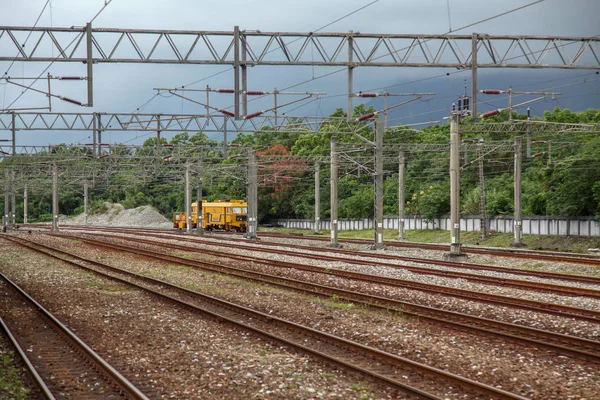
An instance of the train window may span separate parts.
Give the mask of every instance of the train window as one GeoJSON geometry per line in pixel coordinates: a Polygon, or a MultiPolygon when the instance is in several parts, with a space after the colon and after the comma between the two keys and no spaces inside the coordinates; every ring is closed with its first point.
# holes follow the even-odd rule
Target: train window
{"type": "Polygon", "coordinates": [[[245,207],[233,207],[233,213],[236,214],[243,214],[247,213],[247,208],[245,207]]]}

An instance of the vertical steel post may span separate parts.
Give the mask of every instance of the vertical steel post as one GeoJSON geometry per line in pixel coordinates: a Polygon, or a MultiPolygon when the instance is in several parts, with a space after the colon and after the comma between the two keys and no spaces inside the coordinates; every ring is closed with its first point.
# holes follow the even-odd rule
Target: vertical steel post
{"type": "Polygon", "coordinates": [[[206,115],[208,119],[210,112],[209,100],[210,102],[210,89],[209,85],[206,85],[206,105],[205,107],[206,111],[206,115]]]}
{"type": "Polygon", "coordinates": [[[248,239],[258,239],[257,234],[257,203],[258,199],[257,190],[257,171],[256,156],[254,150],[250,148],[249,152],[248,179],[248,222],[247,231],[245,237],[248,239]]]}
{"type": "Polygon", "coordinates": [[[462,256],[460,238],[460,159],[460,144],[459,117],[458,113],[451,113],[450,144],[450,164],[449,168],[450,176],[451,194],[450,198],[451,202],[451,244],[449,257],[455,257],[462,256]]]}
{"type": "Polygon", "coordinates": [[[52,232],[59,232],[58,221],[59,206],[58,183],[58,171],[57,164],[53,162],[52,167],[53,190],[52,211],[52,232]]]}
{"type": "Polygon", "coordinates": [[[191,192],[190,169],[190,165],[186,163],[185,178],[185,199],[186,221],[186,233],[190,233],[191,231],[191,192]]]}
{"type": "Polygon", "coordinates": [[[3,229],[4,233],[7,230],[9,222],[9,172],[7,168],[5,168],[4,185],[4,206],[3,225],[3,229]]]}
{"type": "Polygon", "coordinates": [[[353,31],[349,31],[348,38],[348,64],[349,62],[348,71],[348,87],[347,110],[347,120],[351,121],[353,114],[353,71],[354,67],[352,66],[353,58],[353,31]]]}
{"type": "Polygon", "coordinates": [[[273,94],[274,96],[274,110],[273,108],[274,116],[274,121],[275,129],[278,130],[278,97],[277,99],[278,92],[277,88],[274,88],[273,94]]]}
{"type": "Polygon", "coordinates": [[[337,248],[341,247],[338,241],[338,157],[337,148],[338,138],[334,136],[331,139],[331,149],[330,147],[331,157],[330,188],[331,226],[331,238],[329,247],[333,247],[337,248]]]}
{"type": "Polygon", "coordinates": [[[387,90],[384,90],[384,112],[383,110],[384,116],[384,131],[386,131],[388,127],[388,96],[389,94],[387,90]]]}
{"type": "Polygon", "coordinates": [[[398,189],[399,193],[398,202],[399,211],[398,232],[398,240],[406,240],[405,231],[405,158],[404,153],[402,150],[399,155],[399,182],[398,189]]]}
{"type": "Polygon", "coordinates": [[[512,87],[509,87],[508,92],[509,96],[508,103],[509,115],[509,119],[508,117],[509,122],[512,122],[512,114],[513,110],[512,103],[512,87]]]}
{"type": "Polygon", "coordinates": [[[317,235],[321,235],[320,228],[320,165],[319,161],[315,161],[315,211],[314,230],[313,234],[317,235]]]}
{"type": "Polygon", "coordinates": [[[101,114],[97,113],[97,137],[98,149],[98,153],[99,155],[101,151],[100,148],[102,141],[102,127],[101,114]]]}
{"type": "Polygon", "coordinates": [[[16,155],[16,116],[15,112],[11,112],[11,121],[12,141],[12,156],[16,155]]]}
{"type": "Polygon", "coordinates": [[[224,140],[223,138],[224,149],[224,158],[227,158],[228,156],[228,147],[227,128],[228,118],[225,114],[224,116],[223,130],[224,140]]]}
{"type": "Polygon", "coordinates": [[[471,95],[472,99],[471,103],[472,109],[472,115],[474,118],[477,117],[477,92],[478,94],[477,87],[477,70],[478,34],[473,32],[472,37],[472,49],[471,60],[472,82],[472,93],[471,95]]]}
{"type": "Polygon", "coordinates": [[[247,48],[246,37],[244,33],[240,34],[241,46],[241,77],[242,83],[241,81],[242,87],[242,112],[243,116],[248,115],[247,102],[247,71],[246,58],[247,48]]]}
{"type": "Polygon", "coordinates": [[[486,209],[485,188],[484,173],[483,152],[481,147],[481,143],[479,143],[477,149],[478,166],[478,170],[480,189],[480,235],[481,239],[485,239],[487,236],[487,218],[486,209]]]}
{"type": "Polygon", "coordinates": [[[16,224],[16,179],[14,170],[12,171],[11,172],[11,217],[10,224],[13,229],[15,228],[16,224]]]}
{"type": "Polygon", "coordinates": [[[373,250],[384,249],[383,234],[383,166],[383,125],[380,117],[378,115],[375,120],[375,142],[376,146],[375,151],[375,213],[375,220],[374,241],[373,250]]]}
{"type": "Polygon", "coordinates": [[[522,239],[522,221],[521,198],[522,191],[521,168],[521,137],[515,137],[514,170],[514,241],[511,246],[518,247],[523,246],[522,239]]]}
{"type": "MultiPolygon", "coordinates": [[[[526,135],[527,158],[531,158],[531,145],[530,128],[530,124],[528,123],[526,127],[526,135]]],[[[531,111],[529,107],[527,109],[527,121],[530,121],[531,117],[531,111]]]]}
{"type": "Polygon", "coordinates": [[[92,115],[92,131],[93,129],[92,136],[92,150],[93,148],[92,154],[93,152],[92,157],[95,158],[97,157],[97,125],[96,114],[95,111],[92,115]]]}
{"type": "Polygon", "coordinates": [[[28,184],[26,183],[24,183],[24,200],[23,205],[24,209],[23,214],[23,218],[24,222],[22,223],[27,224],[28,222],[28,184]]]}
{"type": "Polygon", "coordinates": [[[91,23],[86,23],[86,34],[87,56],[87,82],[88,102],[87,106],[92,107],[93,105],[93,64],[92,31],[92,27],[91,23]]]}
{"type": "Polygon", "coordinates": [[[84,224],[87,225],[88,221],[88,207],[89,201],[88,188],[88,184],[86,181],[84,184],[84,224]]]}
{"type": "Polygon", "coordinates": [[[202,195],[203,187],[203,154],[199,160],[198,171],[198,175],[197,198],[197,234],[202,237],[204,233],[203,226],[203,219],[204,217],[202,208],[203,194],[202,195]]]}
{"type": "Polygon", "coordinates": [[[240,100],[239,96],[240,92],[240,78],[239,74],[240,66],[240,58],[239,35],[239,26],[234,26],[234,63],[233,67],[234,71],[234,118],[239,121],[240,117],[240,100]]]}

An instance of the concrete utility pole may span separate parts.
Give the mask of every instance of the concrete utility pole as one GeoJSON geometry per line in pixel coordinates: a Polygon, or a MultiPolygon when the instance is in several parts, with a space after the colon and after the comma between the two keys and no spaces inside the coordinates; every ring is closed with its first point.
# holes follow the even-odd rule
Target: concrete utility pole
{"type": "Polygon", "coordinates": [[[28,186],[26,182],[24,185],[24,210],[23,212],[24,224],[27,224],[28,222],[28,186]]]}
{"type": "Polygon", "coordinates": [[[53,189],[52,212],[52,232],[59,232],[58,221],[59,206],[58,183],[58,173],[57,164],[53,162],[52,167],[53,189]]]}
{"type": "Polygon", "coordinates": [[[514,241],[512,244],[513,247],[521,247],[525,245],[522,242],[522,223],[521,200],[522,185],[521,176],[521,137],[515,137],[514,173],[514,241]]]}
{"type": "Polygon", "coordinates": [[[331,139],[331,147],[330,151],[331,155],[330,191],[331,223],[331,238],[329,247],[340,248],[341,246],[338,240],[338,157],[337,148],[338,138],[334,136],[331,139]]]}
{"type": "Polygon", "coordinates": [[[203,224],[202,196],[203,186],[203,156],[201,156],[198,167],[198,175],[197,198],[197,233],[200,237],[204,235],[203,224]]]}
{"type": "Polygon", "coordinates": [[[248,226],[245,238],[254,240],[259,239],[257,236],[257,203],[258,199],[257,190],[257,167],[256,158],[254,150],[250,149],[249,152],[248,179],[248,226]]]}
{"type": "Polygon", "coordinates": [[[407,240],[405,234],[405,158],[404,153],[402,150],[399,155],[399,178],[398,191],[399,195],[398,202],[399,213],[398,224],[398,236],[397,240],[407,240]]]}
{"type": "Polygon", "coordinates": [[[484,173],[483,152],[481,148],[482,143],[479,143],[477,150],[478,167],[480,190],[480,235],[481,239],[485,239],[487,236],[487,220],[486,207],[485,188],[484,173]]]}
{"type": "Polygon", "coordinates": [[[88,206],[89,202],[88,189],[88,184],[86,181],[84,184],[84,224],[88,225],[87,224],[88,222],[88,206]]]}
{"type": "Polygon", "coordinates": [[[4,186],[4,205],[3,226],[3,230],[5,233],[8,227],[9,215],[9,173],[8,169],[5,169],[4,186]]]}
{"type": "Polygon", "coordinates": [[[319,161],[315,161],[315,209],[314,234],[317,235],[321,235],[320,226],[320,165],[319,161]]]}
{"type": "Polygon", "coordinates": [[[450,168],[449,166],[451,191],[450,195],[451,207],[451,242],[450,253],[446,254],[446,258],[461,258],[466,256],[461,252],[460,235],[460,159],[460,138],[459,125],[460,113],[454,112],[451,115],[450,138],[450,168]]]}
{"type": "Polygon", "coordinates": [[[375,120],[375,189],[375,233],[373,249],[376,250],[384,248],[383,237],[383,157],[383,125],[380,117],[378,115],[375,120]]]}
{"type": "Polygon", "coordinates": [[[190,170],[190,165],[186,163],[185,180],[185,194],[186,226],[186,233],[191,233],[191,193],[190,170]]]}

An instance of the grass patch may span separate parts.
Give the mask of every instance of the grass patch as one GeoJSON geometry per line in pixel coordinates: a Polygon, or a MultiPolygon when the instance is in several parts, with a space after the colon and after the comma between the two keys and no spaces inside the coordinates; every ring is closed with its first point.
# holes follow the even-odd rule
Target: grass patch
{"type": "Polygon", "coordinates": [[[336,376],[332,373],[321,373],[320,376],[324,378],[333,378],[336,376]]]}
{"type": "Polygon", "coordinates": [[[24,385],[20,377],[18,368],[14,364],[14,359],[13,361],[14,353],[8,351],[0,355],[0,399],[10,399],[21,400],[26,398],[30,391],[24,385]]]}
{"type": "Polygon", "coordinates": [[[90,280],[87,282],[87,286],[101,290],[111,292],[115,292],[122,291],[126,290],[123,287],[116,284],[113,284],[102,282],[95,280],[90,280]]]}

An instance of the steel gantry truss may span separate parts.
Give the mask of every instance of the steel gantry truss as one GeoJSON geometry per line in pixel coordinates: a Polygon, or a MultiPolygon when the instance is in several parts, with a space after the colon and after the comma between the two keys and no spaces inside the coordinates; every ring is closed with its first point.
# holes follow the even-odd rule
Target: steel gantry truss
{"type": "Polygon", "coordinates": [[[94,28],[89,23],[81,27],[61,28],[0,26],[0,61],[77,62],[87,63],[88,95],[87,105],[93,105],[93,65],[100,63],[149,63],[203,65],[231,65],[234,70],[234,82],[235,118],[240,118],[239,97],[247,88],[247,67],[262,65],[283,66],[339,66],[348,68],[348,97],[352,97],[353,69],[357,67],[428,67],[469,68],[473,71],[472,106],[475,115],[477,103],[477,68],[543,68],[596,69],[600,67],[600,37],[571,37],[516,35],[492,35],[477,33],[470,35],[389,34],[352,32],[268,32],[241,30],[237,26],[231,31],[208,31],[94,28]],[[33,46],[23,47],[24,37],[31,34],[33,46]]]}

